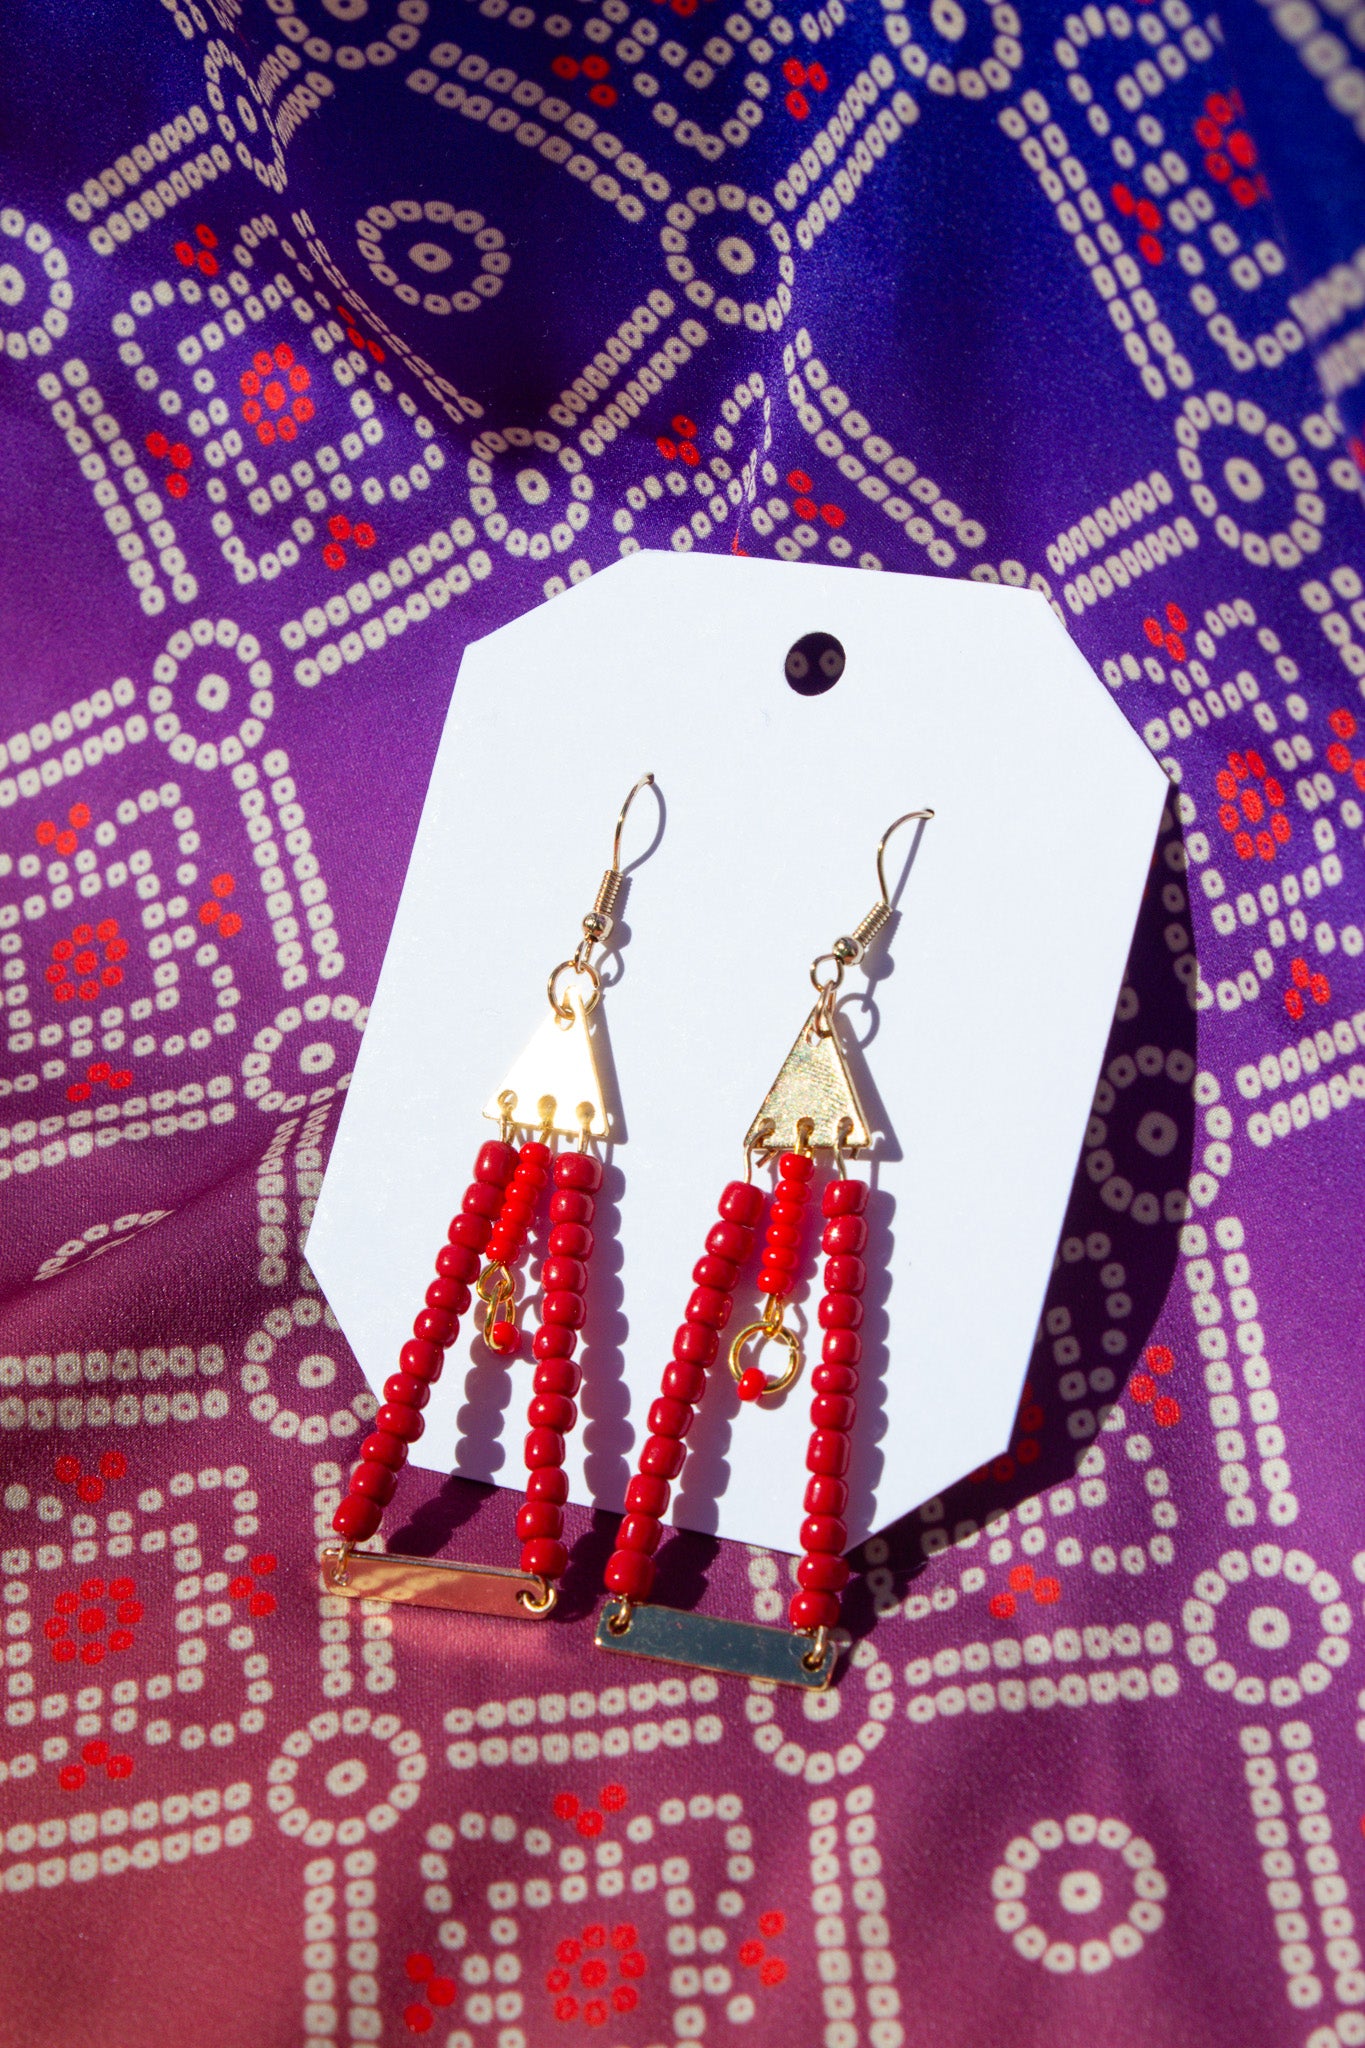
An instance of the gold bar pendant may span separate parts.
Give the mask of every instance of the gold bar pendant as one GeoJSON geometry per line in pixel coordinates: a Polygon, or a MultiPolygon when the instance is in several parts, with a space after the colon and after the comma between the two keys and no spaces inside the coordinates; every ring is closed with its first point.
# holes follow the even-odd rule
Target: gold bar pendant
{"type": "Polygon", "coordinates": [[[374,1599],[525,1621],[545,1618],[555,1604],[552,1595],[547,1601],[545,1583],[520,1571],[360,1550],[327,1549],[322,1554],[320,1580],[323,1591],[357,1599],[374,1599]]]}
{"type": "Polygon", "coordinates": [[[647,1604],[631,1606],[626,1625],[618,1634],[611,1625],[620,1619],[625,1602],[617,1597],[608,1601],[599,1618],[595,1635],[596,1647],[622,1654],[679,1664],[725,1674],[822,1691],[830,1686],[839,1651],[831,1641],[813,1668],[804,1661],[812,1654],[812,1638],[791,1631],[647,1604]]]}

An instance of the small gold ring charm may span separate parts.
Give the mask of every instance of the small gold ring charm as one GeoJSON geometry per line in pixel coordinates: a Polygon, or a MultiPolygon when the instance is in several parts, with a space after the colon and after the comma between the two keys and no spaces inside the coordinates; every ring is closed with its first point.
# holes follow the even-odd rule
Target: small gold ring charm
{"type": "Polygon", "coordinates": [[[558,1600],[558,1589],[553,1583],[542,1576],[537,1580],[541,1590],[541,1597],[535,1600],[525,1591],[517,1592],[517,1600],[529,1615],[538,1618],[548,1616],[553,1610],[558,1600]]]}
{"type": "Polygon", "coordinates": [[[796,1380],[802,1368],[802,1349],[799,1336],[779,1321],[776,1325],[766,1316],[742,1329],[735,1338],[730,1348],[728,1363],[742,1400],[753,1400],[785,1392],[796,1380]],[[779,1377],[769,1380],[757,1364],[746,1367],[742,1364],[742,1352],[754,1337],[758,1339],[759,1350],[770,1341],[778,1341],[786,1346],[789,1356],[787,1367],[779,1377]]]}

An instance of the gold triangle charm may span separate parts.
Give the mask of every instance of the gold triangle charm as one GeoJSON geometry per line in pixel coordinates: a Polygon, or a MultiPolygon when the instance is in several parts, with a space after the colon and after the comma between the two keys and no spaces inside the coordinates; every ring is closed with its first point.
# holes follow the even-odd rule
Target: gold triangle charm
{"type": "Polygon", "coordinates": [[[803,1026],[746,1137],[746,1147],[760,1146],[765,1150],[795,1149],[799,1142],[798,1124],[805,1119],[812,1127],[806,1141],[812,1147],[859,1149],[872,1142],[867,1120],[833,1024],[821,1031],[822,1004],[818,1002],[803,1026]]]}
{"type": "Polygon", "coordinates": [[[569,1137],[611,1138],[612,1120],[606,1107],[586,1012],[579,994],[571,988],[564,999],[572,1013],[569,1022],[562,1022],[551,1010],[484,1109],[484,1118],[535,1131],[545,1128],[569,1137]]]}

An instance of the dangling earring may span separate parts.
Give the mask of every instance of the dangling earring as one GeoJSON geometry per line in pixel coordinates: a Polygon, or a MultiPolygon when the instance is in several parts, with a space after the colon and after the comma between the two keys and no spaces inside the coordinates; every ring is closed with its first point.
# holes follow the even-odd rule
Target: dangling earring
{"type": "Polygon", "coordinates": [[[592,954],[609,939],[622,893],[621,834],[631,802],[655,777],[648,773],[631,789],[617,819],[612,856],[574,954],[554,969],[547,985],[550,1012],[482,1114],[500,1125],[500,1137],[481,1146],[461,1207],[435,1260],[436,1271],[375,1421],[332,1524],[342,1546],[323,1552],[321,1579],[325,1592],[518,1618],[542,1618],[552,1612],[568,1553],[560,1537],[568,1485],[563,1463],[581,1375],[572,1359],[583,1320],[596,1195],[603,1169],[588,1143],[612,1138],[613,1120],[604,1099],[588,1018],[602,1000],[602,981],[592,954]],[[516,1316],[516,1277],[546,1184],[551,1184],[548,1246],[541,1272],[540,1325],[532,1345],[536,1366],[525,1449],[529,1483],[516,1525],[522,1547],[518,1571],[355,1549],[376,1532],[412,1443],[423,1434],[423,1408],[475,1293],[484,1305],[483,1340],[491,1351],[509,1358],[521,1348],[516,1316]],[[555,1135],[578,1139],[578,1150],[552,1151],[555,1135]]]}
{"type": "Polygon", "coordinates": [[[746,1178],[725,1187],[663,1379],[605,1575],[609,1598],[595,1631],[598,1648],[817,1690],[829,1687],[837,1653],[831,1638],[850,1571],[844,1559],[850,1437],[856,1412],[868,1185],[845,1176],[845,1160],[871,1146],[871,1133],[839,1040],[834,1000],[847,967],[859,964],[893,915],[882,862],[887,841],[899,825],[934,817],[923,808],[894,821],[877,848],[879,900],[849,936],[841,937],[810,968],[818,998],[745,1138],[746,1178]],[[823,1362],[814,1370],[799,1589],[790,1605],[791,1631],[649,1605],[664,1512],[685,1458],[684,1440],[733,1309],[733,1290],[750,1253],[766,1200],[751,1178],[754,1155],[778,1161],[758,1279],[764,1310],[731,1343],[728,1360],[741,1400],[761,1400],[789,1389],[802,1369],[802,1339],[785,1321],[785,1308],[801,1267],[801,1246],[820,1152],[831,1154],[835,1171],[820,1194],[825,1291],[818,1310],[823,1362]],[[774,1341],[787,1352],[783,1370],[769,1378],[755,1355],[774,1341]]]}

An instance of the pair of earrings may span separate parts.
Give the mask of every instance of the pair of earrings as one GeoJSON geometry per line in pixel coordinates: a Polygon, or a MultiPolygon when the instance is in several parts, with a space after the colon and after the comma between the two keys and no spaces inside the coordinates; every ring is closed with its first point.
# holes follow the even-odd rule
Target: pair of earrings
{"type": "MultiPolygon", "coordinates": [[[[834,1003],[847,969],[861,964],[893,916],[883,859],[892,832],[935,815],[919,808],[893,821],[876,850],[879,898],[857,926],[811,964],[816,999],[744,1139],[745,1177],[724,1187],[655,1401],[605,1576],[608,1597],[594,1636],[598,1648],[821,1691],[832,1681],[841,1595],[849,1577],[844,1516],[861,1347],[868,1183],[848,1177],[847,1162],[874,1142],[839,1037],[834,1003]],[[734,1293],[764,1225],[757,1279],[763,1310],[731,1340],[726,1361],[744,1402],[784,1394],[803,1369],[802,1336],[786,1320],[817,1195],[825,1266],[818,1315],[822,1358],[814,1371],[801,1558],[788,1630],[669,1609],[650,1602],[664,1515],[685,1458],[685,1439],[734,1310],[734,1293]],[[770,1197],[753,1179],[754,1162],[777,1164],[770,1197]],[[770,1343],[786,1355],[773,1377],[758,1360],[770,1343]],[[834,1170],[817,1189],[817,1155],[827,1154],[834,1170]]],[[[322,1553],[324,1591],[520,1619],[544,1619],[553,1609],[569,1556],[563,1538],[565,1441],[577,1418],[577,1340],[583,1324],[602,1161],[589,1147],[612,1136],[588,1023],[604,992],[595,956],[608,942],[625,885],[620,838],[632,800],[655,779],[647,774],[630,790],[616,823],[612,857],[574,953],[550,973],[549,1014],[483,1113],[500,1125],[499,1139],[483,1144],[420,1310],[332,1525],[342,1543],[322,1553]],[[518,1513],[519,1569],[483,1567],[356,1548],[377,1532],[462,1316],[480,1300],[485,1345],[506,1359],[521,1349],[516,1280],[548,1188],[548,1223],[525,1450],[527,1497],[518,1513]]]]}

